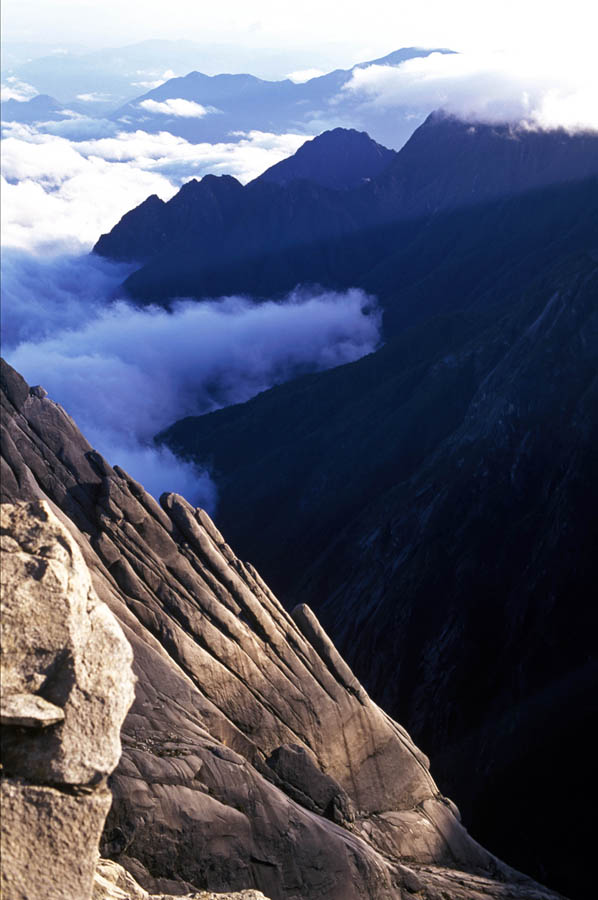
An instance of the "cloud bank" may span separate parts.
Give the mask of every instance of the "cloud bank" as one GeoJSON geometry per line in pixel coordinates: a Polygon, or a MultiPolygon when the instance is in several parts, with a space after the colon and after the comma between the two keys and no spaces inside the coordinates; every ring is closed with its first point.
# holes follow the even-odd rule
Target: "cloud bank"
{"type": "Polygon", "coordinates": [[[175,458],[168,449],[153,446],[153,435],[184,415],[199,414],[247,399],[270,386],[300,374],[352,361],[374,349],[379,341],[380,319],[371,300],[360,292],[293,294],[281,303],[254,304],[250,300],[232,297],[203,302],[177,301],[168,312],[160,308],[140,309],[114,298],[131,268],[87,255],[100,234],[110,229],[123,214],[154,192],[166,200],[187,180],[209,172],[230,173],[245,182],[296,150],[307,137],[254,132],[233,134],[229,143],[193,145],[168,133],[118,133],[113,125],[102,135],[102,121],[74,115],[68,122],[46,123],[40,128],[13,123],[4,128],[3,167],[3,353],[31,384],[40,384],[69,411],[90,442],[111,462],[119,464],[157,496],[165,489],[182,493],[192,502],[213,511],[218,493],[207,471],[175,458]]]}
{"type": "Polygon", "coordinates": [[[3,245],[52,253],[67,252],[75,253],[91,247],[100,235],[109,230],[129,210],[154,193],[167,201],[186,180],[211,172],[232,174],[245,183],[293,152],[306,140],[306,135],[290,134],[276,135],[257,131],[237,134],[230,143],[192,144],[167,132],[152,134],[141,131],[117,134],[106,137],[86,136],[87,128],[97,129],[97,121],[83,118],[53,124],[55,131],[70,129],[72,135],[43,133],[31,126],[13,123],[6,127],[2,153],[3,245]]]}
{"type": "Polygon", "coordinates": [[[164,101],[156,101],[152,99],[143,100],[139,103],[139,107],[148,112],[155,114],[186,118],[201,118],[210,113],[218,112],[214,107],[206,107],[196,102],[180,98],[171,98],[164,101]]]}
{"type": "Polygon", "coordinates": [[[123,271],[121,267],[88,257],[62,257],[40,261],[22,251],[10,252],[4,279],[3,328],[6,359],[31,383],[39,383],[71,414],[87,438],[110,462],[119,464],[157,495],[163,490],[176,490],[212,511],[217,493],[208,473],[175,459],[169,450],[153,448],[152,439],[157,432],[185,415],[205,413],[224,406],[244,401],[270,386],[305,372],[324,369],[357,359],[379,344],[380,317],[371,299],[356,289],[342,294],[324,292],[314,295],[294,293],[283,302],[255,304],[246,299],[231,297],[206,302],[176,301],[170,312],[160,308],[139,309],[123,301],[106,303],[123,271]]]}
{"type": "Polygon", "coordinates": [[[560,60],[558,51],[545,59],[519,54],[498,53],[479,55],[468,53],[451,55],[435,53],[423,58],[409,60],[396,67],[375,65],[356,70],[343,90],[363,98],[365,104],[384,109],[396,107],[441,108],[465,120],[491,122],[513,122],[536,128],[565,128],[569,130],[598,129],[598,63],[596,58],[582,55],[576,60],[560,60]]]}
{"type": "Polygon", "coordinates": [[[0,98],[3,102],[11,99],[16,101],[23,102],[31,99],[38,94],[36,88],[29,84],[20,80],[15,76],[8,75],[4,84],[0,86],[0,98]]]}

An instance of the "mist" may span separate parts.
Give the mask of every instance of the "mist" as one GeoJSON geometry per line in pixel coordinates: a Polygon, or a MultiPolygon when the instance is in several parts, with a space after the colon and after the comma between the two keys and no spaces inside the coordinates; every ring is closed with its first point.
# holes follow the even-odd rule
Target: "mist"
{"type": "Polygon", "coordinates": [[[575,59],[557,53],[539,54],[505,52],[483,53],[468,52],[456,54],[433,53],[426,57],[408,60],[396,67],[377,65],[355,70],[343,90],[363,99],[364,104],[380,108],[407,107],[440,108],[465,120],[493,123],[505,122],[541,129],[564,128],[572,132],[598,129],[598,105],[595,100],[598,84],[598,65],[595,54],[580,53],[575,59]]]}
{"type": "Polygon", "coordinates": [[[84,117],[50,125],[57,134],[43,133],[34,126],[11,123],[3,127],[2,180],[3,215],[2,220],[3,247],[19,247],[27,251],[39,251],[52,257],[61,252],[76,254],[91,248],[102,233],[110,230],[124,214],[154,193],[164,200],[170,199],[185,181],[208,174],[231,174],[244,183],[259,175],[268,167],[293,153],[310,135],[274,134],[255,131],[237,135],[229,143],[193,144],[166,132],[152,134],[142,131],[98,137],[88,137],[90,121],[95,130],[98,124],[84,117]]]}
{"type": "Polygon", "coordinates": [[[349,362],[374,349],[379,343],[380,317],[372,300],[356,290],[341,294],[296,292],[280,303],[255,304],[250,298],[228,297],[203,302],[177,300],[169,308],[138,308],[119,298],[119,286],[134,267],[114,263],[88,254],[94,242],[127,211],[155,192],[166,201],[187,178],[208,172],[230,172],[245,181],[294,151],[305,136],[252,132],[226,144],[192,145],[167,133],[139,132],[87,138],[88,120],[73,119],[73,136],[42,134],[36,127],[13,124],[5,127],[3,147],[3,246],[2,311],[3,355],[32,384],[41,384],[70,414],[90,442],[113,464],[120,464],[155,496],[173,490],[213,513],[218,498],[210,473],[153,444],[155,434],[183,416],[203,413],[246,400],[262,390],[300,374],[349,362]]]}
{"type": "Polygon", "coordinates": [[[280,302],[254,303],[250,298],[228,297],[204,301],[176,300],[168,311],[160,307],[138,308],[124,300],[111,299],[126,269],[91,256],[36,257],[23,251],[6,251],[2,309],[5,358],[32,384],[42,384],[52,399],[64,406],[88,439],[112,464],[119,464],[156,496],[168,489],[184,494],[190,501],[214,512],[218,492],[207,471],[176,459],[169,450],[152,445],[155,434],[183,416],[200,415],[234,403],[244,402],[263,390],[304,373],[321,370],[355,360],[379,347],[381,317],[373,299],[356,289],[341,293],[296,291],[280,302]]]}

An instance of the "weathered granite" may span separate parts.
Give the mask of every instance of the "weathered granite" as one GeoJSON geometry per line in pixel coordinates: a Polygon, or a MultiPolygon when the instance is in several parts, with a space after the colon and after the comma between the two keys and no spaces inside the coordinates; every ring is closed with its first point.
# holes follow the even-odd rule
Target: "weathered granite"
{"type": "Polygon", "coordinates": [[[31,784],[21,780],[2,777],[0,784],[2,808],[1,827],[2,860],[0,881],[3,900],[64,900],[67,896],[81,900],[90,900],[100,837],[111,802],[111,795],[105,786],[86,795],[72,795],[54,787],[31,784]]]}
{"type": "Polygon", "coordinates": [[[100,859],[96,868],[92,900],[268,900],[260,891],[250,890],[226,894],[200,891],[185,895],[159,894],[148,894],[135,880],[129,872],[120,865],[110,860],[100,859]]]}
{"type": "Polygon", "coordinates": [[[120,727],[133,699],[133,682],[129,674],[132,652],[110,610],[95,596],[87,567],[77,546],[43,500],[31,503],[2,506],[0,529],[2,533],[2,672],[3,716],[2,747],[4,770],[40,783],[82,784],[95,783],[113,772],[121,756],[120,727]],[[49,724],[59,725],[52,730],[41,726],[49,724]]]}
{"type": "Polygon", "coordinates": [[[63,900],[67,895],[82,900],[90,898],[101,833],[112,801],[105,781],[121,757],[120,728],[133,699],[132,651],[113,615],[94,593],[86,564],[73,538],[41,499],[26,503],[6,504],[0,507],[2,612],[2,723],[1,734],[3,765],[1,784],[2,894],[4,900],[63,900]]]}
{"type": "Polygon", "coordinates": [[[253,887],[275,900],[328,898],[332,900],[389,900],[402,897],[419,878],[421,898],[480,896],[547,899],[555,896],[501,863],[473,841],[460,824],[453,804],[439,794],[424,757],[403,729],[370,700],[308,609],[289,617],[255,570],[238,560],[208,517],[175,494],[164,495],[159,506],[122,468],[109,466],[89,445],[63,410],[6,367],[3,372],[2,500],[47,497],[80,546],[90,569],[94,588],[117,615],[133,647],[138,680],[136,699],[123,728],[123,757],[111,781],[115,799],[104,834],[103,853],[122,863],[147,892],[233,891],[253,887]]]}

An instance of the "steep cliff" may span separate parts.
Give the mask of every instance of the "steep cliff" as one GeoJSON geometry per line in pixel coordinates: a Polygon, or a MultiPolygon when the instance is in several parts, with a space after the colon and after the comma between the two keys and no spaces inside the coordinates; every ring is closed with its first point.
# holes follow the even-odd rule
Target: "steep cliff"
{"type": "Polygon", "coordinates": [[[137,683],[136,699],[123,727],[123,757],[110,783],[115,797],[103,839],[103,853],[122,863],[146,889],[170,892],[259,888],[273,899],[329,897],[333,900],[396,898],[413,892],[424,898],[548,898],[554,895],[505,866],[476,844],[461,826],[453,804],[439,794],[423,756],[406,732],[371,701],[305,605],[288,616],[255,570],[239,561],[206,515],[175,495],[163,495],[160,506],[119,467],[112,468],[92,449],[63,410],[6,365],[2,369],[2,501],[45,498],[78,543],[88,565],[96,594],[115,612],[133,648],[137,683]]]}

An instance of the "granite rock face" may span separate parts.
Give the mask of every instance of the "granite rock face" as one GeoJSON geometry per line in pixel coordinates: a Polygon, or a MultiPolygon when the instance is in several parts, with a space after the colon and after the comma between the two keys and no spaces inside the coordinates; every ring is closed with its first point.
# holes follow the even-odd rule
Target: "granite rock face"
{"type": "Polygon", "coordinates": [[[252,890],[230,893],[196,892],[184,895],[150,894],[141,887],[128,871],[117,863],[100,858],[96,870],[92,900],[269,900],[261,892],[252,890]]]}
{"type": "Polygon", "coordinates": [[[105,782],[120,758],[120,727],[133,699],[132,652],[117,621],[93,591],[88,569],[74,540],[43,500],[1,506],[2,574],[2,826],[2,896],[7,900],[60,900],[67,891],[79,900],[90,898],[101,833],[112,800],[105,782]]]}
{"type": "Polygon", "coordinates": [[[93,450],[64,411],[5,365],[3,369],[2,501],[46,498],[79,544],[89,568],[94,589],[116,614],[133,648],[137,684],[136,699],[123,727],[123,756],[110,782],[115,797],[103,837],[102,853],[123,865],[147,892],[168,894],[256,889],[275,900],[321,898],[333,900],[390,900],[416,892],[421,898],[468,897],[550,898],[555,896],[498,861],[472,840],[460,823],[454,805],[439,794],[426,761],[407,733],[370,700],[307,607],[289,616],[254,569],[238,560],[206,514],[172,493],[162,497],[160,505],[118,466],[113,468],[93,450]]]}

